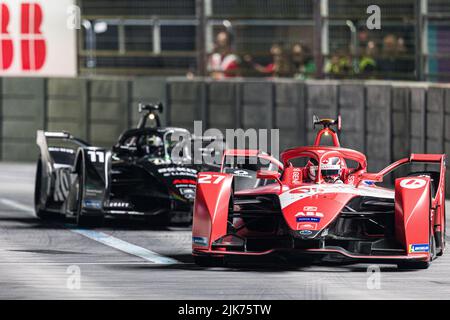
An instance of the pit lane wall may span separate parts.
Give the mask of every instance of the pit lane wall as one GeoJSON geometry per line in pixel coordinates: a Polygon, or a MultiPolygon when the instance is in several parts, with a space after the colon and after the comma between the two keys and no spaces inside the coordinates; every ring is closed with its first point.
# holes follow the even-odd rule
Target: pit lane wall
{"type": "MultiPolygon", "coordinates": [[[[334,117],[341,113],[343,120],[342,145],[367,153],[370,169],[375,172],[393,161],[414,152],[445,153],[450,154],[450,85],[404,82],[364,81],[297,81],[288,79],[266,80],[255,79],[215,81],[209,79],[161,78],[128,78],[96,77],[71,79],[15,78],[1,78],[0,97],[1,119],[0,156],[3,161],[36,161],[39,149],[34,145],[36,129],[57,130],[66,130],[94,144],[107,147],[112,145],[123,130],[137,123],[137,102],[165,102],[163,124],[185,127],[192,130],[194,120],[202,120],[205,128],[212,127],[221,129],[232,128],[280,129],[281,149],[311,143],[315,135],[312,125],[312,115],[316,113],[320,117],[334,117]]],[[[450,195],[450,182],[446,192],[450,195]]]]}

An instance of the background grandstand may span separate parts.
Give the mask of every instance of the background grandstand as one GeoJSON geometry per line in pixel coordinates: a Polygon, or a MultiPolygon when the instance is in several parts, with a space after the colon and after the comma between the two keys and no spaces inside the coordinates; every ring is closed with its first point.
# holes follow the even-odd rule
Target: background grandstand
{"type": "Polygon", "coordinates": [[[79,37],[79,68],[81,74],[172,75],[208,75],[207,58],[215,50],[215,38],[218,32],[227,31],[231,37],[230,47],[239,59],[239,76],[275,76],[309,78],[350,78],[446,81],[450,78],[450,3],[446,0],[381,0],[376,3],[381,9],[381,30],[370,30],[366,29],[367,8],[373,2],[364,0],[341,0],[337,1],[315,0],[144,0],[79,0],[84,26],[79,37]],[[283,72],[263,72],[254,66],[267,66],[275,62],[276,66],[287,64],[291,66],[283,72]],[[276,58],[271,49],[275,44],[281,47],[276,58]],[[299,72],[303,64],[307,64],[306,71],[299,72]]]}

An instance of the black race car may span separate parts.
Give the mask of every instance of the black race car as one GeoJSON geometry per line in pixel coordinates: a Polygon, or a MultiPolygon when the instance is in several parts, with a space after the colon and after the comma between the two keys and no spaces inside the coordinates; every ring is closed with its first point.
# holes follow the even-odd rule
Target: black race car
{"type": "MultiPolygon", "coordinates": [[[[165,225],[173,223],[189,224],[192,220],[192,207],[195,195],[197,172],[206,169],[203,165],[194,165],[190,153],[194,138],[185,128],[161,127],[158,115],[162,110],[162,104],[155,105],[140,105],[141,118],[137,128],[125,131],[119,138],[117,144],[110,150],[94,147],[66,132],[37,132],[37,143],[40,149],[40,155],[37,165],[35,188],[35,212],[38,217],[46,219],[59,214],[69,217],[75,217],[79,226],[100,226],[105,216],[141,216],[155,225],[165,225]],[[148,119],[156,125],[146,126],[148,119]]],[[[209,170],[219,169],[209,165],[209,170]]]]}

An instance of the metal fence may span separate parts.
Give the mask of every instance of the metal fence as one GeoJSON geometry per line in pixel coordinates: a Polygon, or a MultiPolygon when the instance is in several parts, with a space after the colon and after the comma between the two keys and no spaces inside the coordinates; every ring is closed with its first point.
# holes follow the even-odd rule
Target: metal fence
{"type": "Polygon", "coordinates": [[[446,0],[379,0],[376,4],[381,10],[381,29],[369,30],[366,23],[371,14],[366,11],[373,2],[364,0],[145,0],[78,0],[82,12],[83,26],[79,39],[79,62],[81,74],[121,74],[142,75],[146,74],[169,75],[207,75],[206,67],[208,56],[214,51],[215,37],[219,31],[226,30],[232,37],[232,51],[240,57],[239,76],[298,76],[294,46],[303,48],[303,58],[311,62],[310,71],[301,74],[301,78],[349,78],[448,81],[450,77],[450,3],[446,0]],[[282,48],[285,60],[289,63],[290,71],[280,74],[260,72],[254,65],[267,66],[275,62],[270,48],[276,44],[282,48]]]}

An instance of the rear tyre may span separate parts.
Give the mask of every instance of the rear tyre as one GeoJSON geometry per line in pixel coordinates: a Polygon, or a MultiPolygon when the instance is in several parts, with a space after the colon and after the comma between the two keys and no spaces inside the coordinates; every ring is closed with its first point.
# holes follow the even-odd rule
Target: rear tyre
{"type": "Polygon", "coordinates": [[[35,213],[37,217],[43,220],[49,220],[53,218],[54,218],[54,214],[49,212],[45,210],[45,203],[42,203],[42,198],[44,198],[44,194],[43,194],[45,191],[42,185],[42,164],[41,157],[39,157],[37,163],[35,182],[34,203],[35,209],[35,213]]]}
{"type": "Polygon", "coordinates": [[[194,260],[195,264],[201,267],[221,267],[225,265],[224,260],[223,258],[207,256],[194,256],[194,260]]]}

